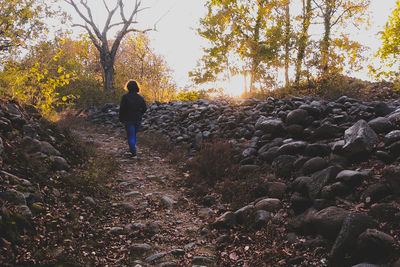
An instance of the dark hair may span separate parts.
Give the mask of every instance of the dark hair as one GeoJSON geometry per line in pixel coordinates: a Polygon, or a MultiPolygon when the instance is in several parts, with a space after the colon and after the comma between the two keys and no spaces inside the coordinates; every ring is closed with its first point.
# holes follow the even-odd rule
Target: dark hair
{"type": "Polygon", "coordinates": [[[138,92],[140,91],[140,87],[137,81],[133,80],[129,80],[126,84],[125,86],[128,91],[131,92],[138,92]]]}

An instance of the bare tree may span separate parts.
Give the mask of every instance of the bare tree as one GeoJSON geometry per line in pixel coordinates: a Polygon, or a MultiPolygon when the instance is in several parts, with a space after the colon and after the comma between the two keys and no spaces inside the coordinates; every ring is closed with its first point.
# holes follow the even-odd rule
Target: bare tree
{"type": "Polygon", "coordinates": [[[78,4],[75,0],[63,0],[72,6],[80,17],[84,20],[85,24],[74,24],[73,26],[83,27],[88,33],[91,40],[99,52],[100,56],[100,61],[103,71],[104,86],[105,90],[114,91],[114,65],[116,54],[122,39],[128,32],[145,32],[152,29],[139,30],[132,26],[137,23],[134,19],[137,14],[146,8],[140,8],[141,4],[141,0],[136,0],[133,9],[127,14],[125,13],[123,0],[117,0],[115,6],[111,9],[107,4],[105,0],[102,0],[108,14],[106,18],[103,30],[101,31],[94,21],[91,9],[86,0],[80,0],[78,4]],[[121,28],[117,31],[117,35],[113,41],[108,40],[107,33],[116,26],[121,28]],[[120,19],[122,21],[116,22],[112,22],[114,16],[119,9],[120,19]]]}

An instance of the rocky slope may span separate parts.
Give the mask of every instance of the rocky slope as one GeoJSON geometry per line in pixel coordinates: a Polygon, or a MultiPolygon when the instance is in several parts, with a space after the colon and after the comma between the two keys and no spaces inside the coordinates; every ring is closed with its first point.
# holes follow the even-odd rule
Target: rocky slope
{"type": "MultiPolygon", "coordinates": [[[[248,203],[243,203],[242,208],[225,212],[221,209],[220,214],[210,226],[220,230],[223,237],[231,227],[241,231],[245,228],[257,230],[276,225],[280,229],[285,240],[281,250],[288,253],[275,262],[283,266],[328,266],[351,266],[364,263],[356,266],[398,266],[400,234],[399,228],[400,218],[400,101],[382,102],[383,101],[363,102],[344,96],[330,102],[312,98],[273,99],[259,100],[251,99],[236,103],[221,101],[209,101],[158,103],[151,104],[144,120],[143,130],[164,135],[174,144],[190,145],[192,155],[198,151],[202,142],[216,138],[224,138],[231,143],[241,166],[239,172],[253,172],[258,175],[262,171],[266,177],[262,183],[256,185],[259,197],[248,203]]],[[[118,106],[109,104],[90,116],[92,121],[117,126],[118,106]]],[[[248,250],[244,250],[226,258],[231,264],[241,266],[239,260],[249,256],[248,250]]],[[[219,257],[230,255],[231,246],[226,243],[219,257]]],[[[268,262],[267,256],[258,256],[268,262]]]]}

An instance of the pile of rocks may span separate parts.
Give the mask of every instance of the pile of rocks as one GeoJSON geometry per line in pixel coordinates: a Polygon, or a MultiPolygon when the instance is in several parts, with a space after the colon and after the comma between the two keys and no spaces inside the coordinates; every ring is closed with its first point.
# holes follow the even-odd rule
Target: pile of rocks
{"type": "MultiPolygon", "coordinates": [[[[55,147],[61,143],[63,136],[49,128],[45,129],[41,128],[37,120],[41,117],[32,107],[30,111],[29,115],[16,104],[11,102],[0,102],[0,204],[2,207],[0,211],[0,236],[5,238],[10,241],[15,241],[16,236],[15,231],[22,232],[28,228],[31,229],[30,221],[33,214],[44,211],[43,202],[44,195],[43,190],[38,185],[38,181],[28,175],[30,171],[36,171],[40,172],[48,169],[54,171],[65,172],[69,169],[69,165],[67,161],[55,147]]],[[[57,189],[53,188],[52,194],[57,196],[59,193],[57,189]]]]}
{"type": "MultiPolygon", "coordinates": [[[[144,119],[143,129],[161,134],[176,144],[187,144],[197,151],[202,141],[217,137],[230,140],[238,154],[243,169],[272,169],[274,175],[259,187],[265,197],[246,204],[239,210],[226,212],[215,221],[214,227],[232,227],[238,224],[249,223],[257,227],[263,227],[270,221],[279,221],[279,216],[289,210],[295,213],[288,226],[293,235],[320,235],[331,247],[329,255],[330,262],[335,266],[345,266],[346,264],[367,261],[371,263],[387,263],[394,259],[395,249],[399,244],[398,236],[379,226],[389,224],[397,228],[400,223],[400,101],[384,102],[379,101],[365,102],[343,96],[334,101],[326,101],[314,98],[269,99],[263,100],[250,99],[237,103],[229,103],[225,101],[208,101],[157,103],[151,103],[144,119]]],[[[91,115],[91,120],[117,126],[118,105],[104,105],[102,111],[91,115]]]]}

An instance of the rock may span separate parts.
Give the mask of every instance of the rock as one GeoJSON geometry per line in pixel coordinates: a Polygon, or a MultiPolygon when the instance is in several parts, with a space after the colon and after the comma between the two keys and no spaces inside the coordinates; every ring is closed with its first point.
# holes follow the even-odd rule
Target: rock
{"type": "Polygon", "coordinates": [[[110,232],[112,234],[116,235],[120,235],[125,234],[125,229],[122,227],[111,227],[110,232]]]}
{"type": "Polygon", "coordinates": [[[51,156],[50,159],[52,163],[52,167],[56,170],[60,170],[59,171],[63,170],[67,170],[69,169],[69,165],[67,161],[62,157],[58,156],[51,156]]]}
{"type": "Polygon", "coordinates": [[[192,264],[202,265],[204,264],[208,265],[212,265],[214,262],[215,261],[207,257],[201,256],[194,256],[192,260],[192,264]]]}
{"type": "Polygon", "coordinates": [[[280,147],[279,148],[277,152],[278,155],[294,155],[303,153],[307,145],[307,143],[303,141],[295,141],[283,145],[280,147]]]}
{"type": "Polygon", "coordinates": [[[400,130],[394,130],[385,135],[384,139],[384,143],[387,147],[388,146],[395,142],[400,141],[400,130]]]}
{"type": "Polygon", "coordinates": [[[163,262],[159,264],[158,263],[157,267],[177,267],[180,266],[176,263],[172,262],[163,262]]]}
{"type": "Polygon", "coordinates": [[[314,173],[323,169],[327,167],[327,163],[323,158],[319,157],[314,157],[305,162],[302,168],[302,171],[304,175],[308,175],[314,173]]]}
{"type": "Polygon", "coordinates": [[[254,210],[254,206],[252,205],[247,205],[235,211],[234,213],[236,217],[236,220],[238,224],[243,224],[247,222],[249,222],[250,219],[253,214],[254,210]]]}
{"type": "Polygon", "coordinates": [[[375,229],[368,229],[361,234],[358,238],[357,244],[359,255],[365,260],[376,263],[381,262],[387,263],[390,259],[394,250],[395,241],[393,237],[383,232],[379,231],[375,229]]]}
{"type": "Polygon", "coordinates": [[[185,251],[182,249],[174,249],[172,250],[171,250],[167,253],[175,256],[181,256],[185,255],[185,251]]]}
{"type": "Polygon", "coordinates": [[[205,206],[209,207],[216,203],[216,197],[212,195],[207,195],[203,197],[202,201],[205,206]]]}
{"type": "Polygon", "coordinates": [[[366,175],[362,172],[350,170],[344,170],[340,172],[339,172],[336,177],[336,180],[341,181],[350,186],[356,187],[354,186],[359,186],[364,179],[366,175]]]}
{"type": "Polygon", "coordinates": [[[28,206],[24,205],[19,205],[18,208],[18,213],[27,218],[31,218],[32,217],[32,213],[28,206]]]}
{"type": "Polygon", "coordinates": [[[163,252],[155,254],[154,254],[150,256],[145,259],[145,262],[150,263],[154,263],[159,260],[165,257],[167,254],[163,252]]]}
{"type": "Polygon", "coordinates": [[[338,236],[337,237],[331,249],[329,254],[330,264],[333,266],[345,266],[344,261],[344,254],[353,254],[357,243],[358,236],[367,229],[374,226],[374,222],[370,217],[363,213],[351,212],[346,217],[344,220],[338,236]]]}
{"type": "Polygon", "coordinates": [[[255,217],[254,221],[256,229],[260,229],[266,226],[269,221],[271,220],[272,216],[270,212],[263,210],[257,210],[255,213],[255,217]]]}
{"type": "Polygon", "coordinates": [[[93,206],[96,206],[96,204],[95,200],[91,197],[88,196],[83,199],[89,204],[93,206]]]}
{"type": "Polygon", "coordinates": [[[2,156],[4,149],[3,139],[2,139],[0,135],[0,166],[2,166],[2,156]]]}
{"type": "Polygon", "coordinates": [[[161,199],[162,202],[164,206],[165,206],[169,209],[172,209],[176,202],[174,200],[167,196],[163,196],[161,199]]]}
{"type": "Polygon", "coordinates": [[[279,155],[272,163],[272,167],[274,170],[276,176],[286,178],[290,177],[291,174],[294,169],[294,164],[297,159],[299,159],[295,156],[289,155],[279,155]]]}
{"type": "Polygon", "coordinates": [[[386,184],[376,183],[378,184],[372,184],[365,189],[362,193],[360,199],[363,202],[367,204],[372,204],[377,202],[384,198],[390,194],[390,190],[386,184]]]}
{"type": "Polygon", "coordinates": [[[7,189],[6,191],[2,192],[0,192],[0,198],[1,198],[17,205],[26,205],[26,200],[24,194],[23,194],[20,192],[13,189],[7,189]]]}
{"type": "Polygon", "coordinates": [[[266,187],[267,185],[267,193],[269,197],[274,198],[282,199],[284,196],[287,189],[287,185],[285,183],[279,182],[267,182],[266,187]]]}
{"type": "Polygon", "coordinates": [[[315,130],[312,135],[313,138],[319,140],[324,139],[333,138],[339,135],[340,134],[340,130],[338,126],[334,125],[329,122],[324,122],[321,126],[316,129],[315,130]]]}
{"type": "Polygon", "coordinates": [[[379,203],[371,206],[371,208],[369,212],[369,215],[378,220],[380,220],[386,222],[394,222],[399,221],[400,217],[396,216],[396,214],[400,213],[400,204],[396,203],[379,203]]]}
{"type": "Polygon", "coordinates": [[[130,246],[130,250],[132,254],[137,255],[141,255],[146,253],[151,250],[151,246],[149,244],[143,243],[135,243],[130,246]]]}
{"type": "Polygon", "coordinates": [[[135,206],[133,204],[129,203],[121,203],[121,207],[128,212],[131,212],[135,210],[135,206]]]}
{"type": "Polygon", "coordinates": [[[205,208],[200,208],[198,212],[198,216],[202,218],[208,218],[213,214],[213,210],[207,207],[205,208]]]}
{"type": "Polygon", "coordinates": [[[50,156],[61,156],[61,153],[56,149],[49,143],[45,141],[41,141],[40,144],[40,152],[41,152],[50,156]]]}
{"type": "Polygon", "coordinates": [[[280,119],[272,118],[267,118],[263,116],[261,116],[257,121],[255,125],[255,129],[257,130],[261,130],[263,133],[268,134],[278,135],[282,133],[283,129],[283,123],[280,119]]]}
{"type": "Polygon", "coordinates": [[[393,126],[389,119],[388,119],[384,117],[377,117],[379,118],[372,119],[372,120],[368,122],[368,124],[374,131],[375,132],[379,134],[380,133],[387,133],[393,130],[393,126]]]}
{"type": "Polygon", "coordinates": [[[308,144],[306,148],[304,153],[306,156],[313,157],[323,157],[329,155],[331,151],[331,149],[328,144],[314,143],[312,144],[308,144]]]}
{"type": "Polygon", "coordinates": [[[233,227],[236,223],[236,217],[234,213],[229,211],[227,211],[219,217],[217,218],[213,224],[214,227],[219,228],[229,228],[233,227]]]}
{"type": "Polygon", "coordinates": [[[331,206],[319,211],[315,213],[311,220],[311,224],[313,225],[316,232],[329,239],[335,239],[341,229],[344,220],[348,213],[345,209],[339,208],[335,206],[331,206]]]}
{"type": "Polygon", "coordinates": [[[272,162],[278,155],[278,153],[279,147],[275,146],[273,147],[272,147],[266,151],[259,154],[259,157],[263,160],[267,162],[272,162]]]}
{"type": "Polygon", "coordinates": [[[41,152],[41,143],[39,140],[32,138],[28,136],[25,136],[22,140],[21,144],[27,152],[27,153],[32,154],[36,153],[37,152],[41,152]]]}
{"type": "Polygon", "coordinates": [[[270,198],[266,198],[257,202],[254,207],[256,211],[257,210],[263,210],[267,211],[274,212],[278,211],[282,206],[281,201],[278,199],[270,198]]]}
{"type": "Polygon", "coordinates": [[[288,113],[287,117],[285,122],[289,125],[293,124],[297,124],[301,125],[305,123],[307,121],[308,113],[306,110],[302,109],[296,109],[288,113]]]}
{"type": "Polygon", "coordinates": [[[338,167],[336,166],[332,166],[313,174],[307,184],[306,184],[309,197],[313,200],[314,199],[318,196],[323,187],[329,183],[333,182],[336,175],[342,170],[338,167]]]}
{"type": "Polygon", "coordinates": [[[362,155],[371,153],[378,141],[378,137],[369,125],[364,120],[360,120],[355,124],[346,130],[344,136],[345,143],[343,149],[349,157],[362,155]]]}
{"type": "Polygon", "coordinates": [[[153,235],[159,233],[161,230],[160,223],[156,221],[155,222],[151,222],[146,225],[146,228],[147,232],[153,235]]]}
{"type": "Polygon", "coordinates": [[[128,192],[123,195],[126,197],[134,197],[139,196],[142,194],[138,191],[130,191],[132,192],[128,192]]]}
{"type": "Polygon", "coordinates": [[[361,263],[359,264],[351,266],[354,267],[383,267],[380,265],[373,264],[367,263],[361,263]]]}
{"type": "Polygon", "coordinates": [[[330,184],[323,187],[320,193],[321,197],[325,199],[333,199],[337,196],[343,196],[348,194],[351,190],[351,188],[341,182],[335,182],[337,183],[330,184]]]}
{"type": "Polygon", "coordinates": [[[290,200],[291,208],[294,210],[295,214],[299,214],[303,212],[308,209],[312,205],[312,201],[309,198],[302,195],[296,192],[293,195],[292,193],[290,200]]]}
{"type": "Polygon", "coordinates": [[[385,168],[383,174],[383,179],[387,181],[390,187],[389,187],[392,192],[397,194],[400,193],[400,166],[398,166],[392,165],[385,168]]]}
{"type": "Polygon", "coordinates": [[[247,164],[249,165],[244,165],[240,166],[240,167],[238,171],[239,174],[242,175],[247,175],[255,172],[259,170],[261,168],[257,165],[253,165],[247,164]]]}

